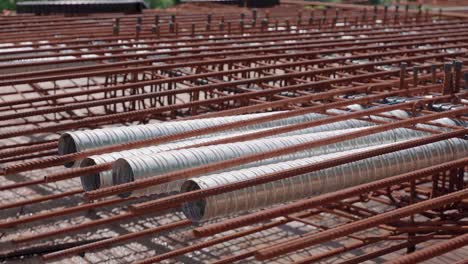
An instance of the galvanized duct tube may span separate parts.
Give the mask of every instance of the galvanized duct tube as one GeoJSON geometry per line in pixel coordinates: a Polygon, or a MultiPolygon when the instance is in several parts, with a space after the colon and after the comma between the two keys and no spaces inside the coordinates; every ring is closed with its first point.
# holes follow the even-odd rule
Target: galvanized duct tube
{"type": "MultiPolygon", "coordinates": [[[[59,140],[58,149],[60,155],[73,153],[104,146],[118,144],[161,136],[174,134],[209,127],[235,122],[273,114],[273,112],[265,113],[222,117],[192,120],[168,122],[144,125],[120,127],[68,132],[62,134],[59,140]]],[[[297,116],[248,126],[231,130],[232,131],[242,131],[287,125],[315,120],[327,116],[322,114],[311,113],[305,115],[297,116]]],[[[354,127],[359,127],[372,125],[371,123],[362,121],[355,120],[345,128],[354,127]]],[[[71,162],[64,165],[68,167],[74,166],[76,162],[71,162]]],[[[76,165],[79,165],[80,160],[76,165]]]]}
{"type": "MultiPolygon", "coordinates": [[[[258,153],[290,146],[325,138],[357,130],[356,129],[345,131],[337,131],[291,136],[276,138],[261,139],[242,142],[170,151],[153,155],[143,155],[118,159],[113,165],[112,171],[113,181],[114,184],[120,184],[173,171],[207,164],[246,155],[258,153]]],[[[408,129],[397,129],[388,131],[333,144],[273,158],[259,161],[236,167],[237,169],[284,161],[337,152],[363,147],[382,144],[399,141],[424,135],[424,133],[408,129]]],[[[164,193],[178,190],[184,180],[177,180],[169,183],[135,191],[132,195],[139,196],[157,193],[164,193]]]]}
{"type": "MultiPolygon", "coordinates": [[[[58,144],[58,151],[60,155],[68,154],[109,145],[113,145],[155,137],[164,135],[168,135],[187,131],[239,121],[272,114],[273,113],[262,113],[255,114],[203,119],[195,120],[169,122],[141,125],[116,127],[68,132],[61,135],[58,144]]],[[[74,166],[74,162],[65,164],[66,167],[74,166]]]]}
{"type": "MultiPolygon", "coordinates": [[[[442,119],[438,119],[428,122],[429,123],[440,124],[454,126],[459,126],[466,127],[467,125],[464,121],[455,119],[447,118],[440,118],[442,119]]],[[[417,124],[416,127],[421,128],[431,129],[434,130],[447,132],[453,130],[449,128],[444,128],[427,124],[417,124]]]]}
{"type": "MultiPolygon", "coordinates": [[[[91,156],[82,160],[80,166],[85,167],[113,162],[120,158],[143,155],[150,155],[159,153],[195,144],[204,143],[224,138],[228,136],[232,137],[261,131],[267,129],[261,129],[259,130],[254,130],[242,133],[236,133],[224,134],[216,136],[192,139],[189,140],[173,142],[166,144],[142,148],[133,149],[117,152],[108,153],[100,155],[91,156]]],[[[113,185],[112,176],[112,171],[109,170],[104,171],[88,175],[81,176],[80,179],[84,190],[89,191],[113,185]]]]}
{"type": "MultiPolygon", "coordinates": [[[[115,152],[92,156],[84,159],[80,164],[81,167],[86,167],[115,161],[120,158],[125,158],[134,156],[154,154],[193,144],[203,143],[226,137],[230,137],[242,134],[246,134],[268,129],[271,128],[263,128],[265,129],[252,130],[248,130],[242,133],[224,133],[210,134],[211,137],[191,138],[186,140],[173,142],[161,145],[115,152]]],[[[270,137],[283,137],[293,135],[305,134],[339,130],[347,128],[356,128],[371,124],[369,123],[357,120],[347,120],[330,124],[298,130],[270,137]]],[[[82,176],[81,180],[84,190],[92,190],[113,185],[111,170],[98,173],[82,176]]]]}
{"type": "MultiPolygon", "coordinates": [[[[429,123],[440,124],[455,126],[462,126],[466,127],[468,125],[464,121],[455,119],[447,118],[440,118],[442,119],[437,119],[429,122],[429,123]]],[[[346,113],[349,111],[360,111],[366,109],[363,105],[356,104],[346,106],[346,110],[337,109],[333,109],[327,110],[327,113],[346,113]]],[[[403,110],[394,110],[382,113],[383,114],[402,119],[406,119],[412,117],[409,113],[403,110]]],[[[417,124],[416,127],[421,128],[429,129],[438,131],[442,131],[446,132],[452,129],[443,128],[427,124],[417,124]]],[[[372,120],[390,122],[396,121],[394,119],[380,116],[371,115],[368,117],[372,120]]]]}
{"type": "MultiPolygon", "coordinates": [[[[254,186],[240,190],[226,193],[187,203],[181,207],[187,218],[193,221],[203,221],[218,217],[273,205],[333,191],[392,176],[433,165],[465,157],[468,155],[468,141],[459,139],[452,139],[400,151],[338,166],[266,184],[254,186]]],[[[191,179],[185,182],[181,188],[183,192],[213,187],[254,178],[258,176],[302,166],[339,156],[344,153],[335,153],[327,155],[290,161],[210,175],[191,179]]]]}
{"type": "MultiPolygon", "coordinates": [[[[354,104],[346,106],[346,110],[337,109],[333,109],[327,110],[327,113],[346,113],[350,111],[359,111],[367,109],[363,106],[358,104],[354,104]]],[[[406,111],[397,109],[398,110],[394,110],[382,113],[382,114],[387,115],[391,115],[389,116],[405,119],[410,117],[410,116],[406,111]]],[[[368,117],[372,120],[382,121],[389,122],[394,121],[393,119],[389,118],[372,115],[368,117]]]]}

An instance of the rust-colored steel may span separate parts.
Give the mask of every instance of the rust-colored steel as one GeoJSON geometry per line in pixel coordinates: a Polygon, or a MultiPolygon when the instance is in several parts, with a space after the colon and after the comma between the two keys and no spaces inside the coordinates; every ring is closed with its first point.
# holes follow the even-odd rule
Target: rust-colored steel
{"type": "Polygon", "coordinates": [[[287,204],[279,204],[241,216],[229,216],[201,226],[193,225],[178,211],[181,204],[308,172],[449,138],[466,136],[467,109],[466,78],[468,74],[468,17],[460,13],[434,9],[428,11],[417,5],[385,7],[285,0],[281,6],[254,10],[232,6],[187,4],[164,10],[146,10],[139,14],[90,14],[83,16],[4,14],[0,20],[0,202],[2,235],[0,243],[8,247],[7,262],[15,255],[28,261],[30,251],[47,261],[74,257],[78,262],[121,261],[120,256],[110,256],[118,245],[126,243],[124,261],[147,263],[164,261],[231,263],[235,261],[248,262],[254,258],[282,262],[293,259],[299,264],[322,260],[332,262],[335,256],[347,252],[343,263],[358,263],[379,258],[391,260],[388,254],[406,249],[409,255],[400,259],[404,263],[440,255],[460,245],[467,227],[465,178],[468,159],[461,159],[287,204]],[[374,122],[375,126],[354,132],[291,147],[170,172],[153,177],[85,193],[78,178],[111,169],[112,162],[83,168],[61,168],[62,164],[96,155],[188,139],[309,113],[329,113],[326,118],[283,126],[239,136],[229,136],[203,144],[191,144],[175,150],[259,139],[335,122],[355,119],[374,122]],[[131,198],[106,197],[116,194],[191,177],[203,176],[221,169],[226,171],[251,162],[401,127],[427,132],[428,136],[395,145],[278,173],[267,174],[252,180],[184,193],[131,198]],[[61,156],[57,155],[57,138],[65,131],[237,115],[272,111],[282,111],[266,117],[94,149],[61,156]],[[415,245],[442,240],[438,247],[420,248],[415,245]],[[326,5],[325,9],[304,7],[326,5]],[[142,236],[154,236],[151,240],[144,240],[142,236]],[[344,111],[331,113],[330,108],[344,111]]]}
{"type": "Polygon", "coordinates": [[[115,238],[111,238],[88,244],[60,251],[53,253],[45,254],[43,257],[44,260],[49,261],[53,259],[62,258],[67,256],[72,255],[91,250],[95,250],[110,245],[110,244],[121,243],[127,240],[134,239],[143,236],[156,234],[164,231],[168,231],[175,228],[187,226],[191,224],[191,220],[181,220],[179,221],[173,222],[165,225],[152,228],[139,232],[134,232],[121,236],[115,238]]]}
{"type": "Polygon", "coordinates": [[[84,192],[85,191],[81,189],[77,189],[75,190],[69,191],[57,194],[55,194],[47,196],[42,196],[35,198],[30,198],[20,201],[15,202],[8,204],[0,205],[0,210],[2,210],[17,207],[28,205],[45,201],[54,199],[58,199],[64,197],[80,194],[84,192]]]}
{"type": "Polygon", "coordinates": [[[435,257],[454,250],[467,245],[468,243],[468,234],[464,234],[433,245],[428,247],[423,248],[417,251],[407,255],[401,257],[395,260],[386,262],[386,263],[391,264],[389,263],[396,264],[406,264],[417,263],[434,258],[435,257]]]}
{"type": "Polygon", "coordinates": [[[77,225],[71,225],[65,228],[56,229],[49,231],[37,234],[19,235],[11,241],[14,243],[25,243],[33,241],[47,238],[49,239],[54,236],[63,234],[67,234],[73,232],[87,229],[93,227],[123,220],[136,216],[135,214],[127,213],[123,213],[121,214],[104,218],[92,221],[85,222],[77,225]]]}
{"type": "Polygon", "coordinates": [[[403,218],[419,212],[431,209],[436,209],[447,204],[459,201],[468,197],[468,190],[463,190],[448,194],[426,201],[425,201],[387,212],[348,224],[343,225],[330,230],[326,230],[318,234],[311,234],[293,241],[289,241],[261,250],[256,254],[256,258],[260,260],[266,260],[282,254],[316,244],[332,240],[341,236],[357,232],[373,226],[390,222],[394,220],[403,218]]]}
{"type": "Polygon", "coordinates": [[[50,219],[50,218],[68,214],[75,213],[75,212],[88,210],[94,208],[105,206],[113,204],[117,201],[119,202],[126,201],[134,199],[133,197],[125,198],[124,199],[118,198],[101,201],[93,203],[88,203],[81,205],[76,206],[63,209],[58,209],[53,211],[49,211],[42,214],[38,213],[33,215],[24,217],[10,221],[6,221],[0,222],[0,228],[13,227],[20,224],[28,223],[34,221],[45,219],[50,219]]]}
{"type": "MultiPolygon", "coordinates": [[[[157,263],[163,260],[173,258],[173,257],[198,250],[217,244],[230,240],[248,235],[254,233],[262,231],[270,228],[282,225],[291,221],[291,219],[284,219],[275,221],[257,227],[249,228],[248,230],[237,232],[233,234],[224,236],[219,238],[213,239],[194,245],[174,250],[170,252],[164,253],[157,256],[142,260],[137,262],[138,264],[142,264],[157,263]]],[[[305,217],[311,215],[311,213],[304,212],[299,214],[298,213],[298,217],[305,217]]]]}

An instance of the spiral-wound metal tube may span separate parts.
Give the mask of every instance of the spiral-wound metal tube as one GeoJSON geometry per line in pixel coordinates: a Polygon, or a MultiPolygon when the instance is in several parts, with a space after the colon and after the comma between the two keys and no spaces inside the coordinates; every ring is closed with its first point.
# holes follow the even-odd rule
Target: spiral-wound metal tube
{"type": "MultiPolygon", "coordinates": [[[[194,138],[189,139],[156,146],[134,149],[92,156],[80,162],[80,167],[86,167],[115,161],[120,158],[124,158],[134,156],[154,154],[194,144],[210,142],[217,139],[256,132],[263,130],[269,129],[269,127],[261,129],[247,129],[243,132],[238,132],[236,133],[231,131],[220,133],[210,134],[208,137],[194,138]]],[[[312,133],[333,130],[338,130],[348,128],[355,128],[370,125],[371,123],[355,120],[349,120],[320,126],[298,130],[271,137],[283,137],[293,135],[312,133]]],[[[113,185],[112,176],[110,171],[103,171],[103,172],[82,176],[81,180],[84,190],[88,191],[113,185]]],[[[291,122],[295,120],[285,120],[291,122]]]]}
{"type": "MultiPolygon", "coordinates": [[[[253,130],[242,133],[226,133],[216,136],[199,138],[181,141],[173,142],[166,144],[142,148],[133,149],[117,152],[108,153],[100,155],[91,156],[82,160],[80,166],[85,167],[113,162],[120,158],[143,155],[149,155],[167,151],[188,146],[190,145],[204,143],[224,138],[228,136],[235,136],[257,132],[266,129],[261,129],[259,130],[253,130]]],[[[88,191],[106,187],[113,185],[112,178],[112,170],[107,170],[91,174],[85,175],[80,177],[84,191],[88,191]]]]}
{"type": "MultiPolygon", "coordinates": [[[[113,165],[112,172],[113,184],[120,184],[173,171],[207,164],[241,156],[263,152],[299,144],[319,139],[328,138],[339,134],[348,133],[355,129],[345,131],[337,131],[272,138],[254,140],[248,141],[186,149],[169,151],[153,155],[144,155],[118,159],[113,165]]],[[[255,166],[302,158],[369,146],[382,144],[399,141],[424,135],[424,133],[408,129],[397,129],[393,130],[358,138],[304,151],[250,163],[243,166],[236,167],[236,169],[255,166]]],[[[133,192],[133,195],[137,196],[168,192],[178,190],[183,181],[182,179],[165,184],[151,187],[133,192]]]]}
{"type": "MultiPolygon", "coordinates": [[[[68,154],[105,146],[118,144],[161,136],[169,135],[184,132],[250,119],[273,114],[274,112],[269,113],[264,113],[222,117],[182,121],[167,122],[154,124],[132,126],[118,127],[99,129],[69,132],[62,134],[59,140],[58,149],[60,155],[68,154]]],[[[261,123],[230,130],[231,132],[267,128],[287,125],[315,120],[327,116],[322,114],[311,113],[308,114],[261,123]]],[[[340,122],[335,129],[340,129],[373,125],[372,123],[356,120],[351,120],[344,123],[340,122]]],[[[79,165],[81,161],[64,164],[67,168],[75,165],[79,165]]],[[[206,137],[204,135],[199,137],[206,137]]]]}
{"type": "Polygon", "coordinates": [[[427,123],[430,123],[430,124],[417,124],[416,127],[420,128],[431,129],[433,130],[447,132],[452,130],[449,128],[445,128],[433,125],[430,125],[432,123],[433,124],[438,124],[454,126],[462,126],[466,127],[467,124],[463,121],[459,119],[443,118],[441,118],[439,119],[434,120],[430,122],[427,123]]]}
{"type": "MultiPolygon", "coordinates": [[[[434,124],[438,124],[454,126],[468,126],[463,120],[447,118],[441,118],[428,122],[434,124]]],[[[336,113],[340,114],[342,113],[346,113],[350,111],[358,111],[366,109],[363,105],[356,104],[346,106],[346,110],[337,109],[333,109],[327,110],[327,113],[336,113]]],[[[384,115],[386,115],[400,119],[406,119],[412,117],[408,112],[403,110],[398,109],[381,113],[384,115]]],[[[447,132],[451,130],[451,129],[441,127],[428,124],[417,124],[416,127],[421,128],[447,132]]],[[[368,117],[372,120],[380,121],[391,122],[395,121],[395,119],[379,116],[371,115],[368,117]]]]}
{"type": "MultiPolygon", "coordinates": [[[[202,221],[222,216],[295,200],[332,191],[399,174],[441,163],[465,157],[468,155],[468,141],[459,139],[452,139],[400,151],[338,166],[266,184],[254,186],[240,190],[226,193],[191,202],[185,203],[182,208],[185,215],[193,221],[202,221]]],[[[185,192],[193,190],[209,188],[249,179],[262,175],[314,163],[339,156],[346,153],[335,153],[326,155],[283,162],[205,176],[188,180],[180,188],[185,192]]]]}
{"type": "MultiPolygon", "coordinates": [[[[346,113],[350,111],[360,111],[365,109],[365,107],[361,105],[357,104],[356,104],[346,106],[347,110],[335,109],[331,109],[327,110],[327,113],[336,113],[340,114],[342,113],[346,113]]],[[[405,119],[410,117],[410,116],[406,111],[397,109],[398,110],[394,110],[382,113],[383,115],[387,115],[398,118],[405,119]]],[[[391,122],[395,120],[391,118],[389,118],[379,116],[371,115],[368,117],[372,120],[376,120],[380,121],[391,122]]]]}
{"type": "MultiPolygon", "coordinates": [[[[201,119],[195,120],[167,122],[161,123],[141,125],[131,126],[115,127],[98,129],[67,132],[61,135],[58,144],[58,151],[60,155],[68,154],[109,145],[119,144],[134,141],[146,139],[159,136],[168,135],[182,132],[244,120],[272,114],[273,113],[261,113],[259,114],[253,114],[214,118],[201,119]]],[[[304,118],[317,118],[321,116],[312,114],[304,118]]],[[[75,165],[74,163],[68,163],[64,165],[68,167],[75,165]]],[[[282,119],[275,123],[281,123],[282,119]]]]}

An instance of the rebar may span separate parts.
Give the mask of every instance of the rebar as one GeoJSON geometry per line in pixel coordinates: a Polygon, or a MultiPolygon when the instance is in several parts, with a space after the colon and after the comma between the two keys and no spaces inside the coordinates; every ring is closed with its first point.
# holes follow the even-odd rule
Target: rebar
{"type": "Polygon", "coordinates": [[[399,219],[413,214],[419,212],[430,209],[438,208],[446,204],[468,197],[468,190],[461,190],[459,191],[448,194],[432,199],[429,201],[425,201],[387,212],[365,219],[357,221],[353,223],[343,225],[331,230],[327,230],[317,235],[312,234],[296,240],[287,242],[262,250],[257,253],[256,258],[260,260],[265,260],[278,255],[283,254],[294,248],[295,249],[301,248],[332,239],[341,236],[346,233],[354,233],[356,232],[377,224],[381,224],[389,222],[395,219],[399,219]]]}
{"type": "MultiPolygon", "coordinates": [[[[405,6],[374,6],[294,0],[282,0],[280,6],[251,10],[230,5],[194,4],[187,0],[171,9],[146,10],[137,14],[104,13],[63,15],[57,14],[18,14],[5,11],[0,20],[0,170],[1,246],[23,261],[50,260],[86,262],[137,261],[144,263],[167,261],[215,263],[254,262],[255,257],[273,262],[307,263],[313,261],[333,262],[338,254],[346,254],[345,263],[358,263],[404,259],[418,260],[437,255],[441,261],[452,262],[464,254],[440,255],[455,248],[452,243],[467,230],[465,195],[458,195],[466,185],[466,148],[468,61],[468,15],[436,5],[409,4],[405,6]],[[144,175],[144,179],[113,180],[111,169],[117,159],[147,161],[155,156],[159,165],[144,175]],[[146,241],[163,254],[149,256],[146,241]],[[150,195],[123,198],[115,195],[146,193],[150,195]],[[180,193],[178,186],[191,178],[180,193]],[[440,241],[440,247],[423,248],[440,241]],[[196,205],[198,209],[189,212],[188,206],[196,205]],[[216,222],[201,223],[216,217],[216,222]]],[[[246,1],[250,4],[277,1],[246,1]]]]}

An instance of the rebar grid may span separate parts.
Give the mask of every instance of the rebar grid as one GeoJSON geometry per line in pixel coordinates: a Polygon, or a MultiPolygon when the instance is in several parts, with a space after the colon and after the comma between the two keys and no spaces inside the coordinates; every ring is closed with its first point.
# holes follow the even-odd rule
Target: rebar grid
{"type": "Polygon", "coordinates": [[[81,17],[17,15],[0,19],[0,111],[1,217],[0,260],[35,256],[47,261],[58,260],[125,263],[129,262],[230,263],[234,261],[287,263],[310,263],[326,259],[334,262],[357,263],[378,258],[394,261],[395,254],[411,253],[402,262],[428,258],[428,249],[418,254],[417,249],[434,244],[431,257],[465,246],[466,218],[466,157],[300,200],[212,220],[202,225],[186,219],[179,208],[184,203],[328,168],[449,139],[466,137],[468,73],[468,18],[435,10],[425,11],[417,7],[369,7],[330,4],[330,8],[320,9],[313,3],[286,0],[283,6],[263,9],[214,12],[146,11],[141,14],[97,14],[81,17]],[[83,190],[77,178],[111,169],[112,162],[88,167],[65,169],[61,165],[95,155],[242,130],[250,126],[312,113],[328,114],[324,118],[280,126],[243,135],[233,135],[177,148],[185,149],[273,137],[352,119],[374,123],[368,128],[296,145],[206,164],[88,192],[83,190]],[[427,133],[424,137],[364,151],[280,172],[265,174],[253,179],[189,192],[122,198],[114,195],[178,180],[204,175],[257,161],[355,139],[396,128],[408,128],[427,133]],[[59,136],[66,131],[230,116],[259,112],[275,112],[270,115],[124,143],[104,146],[60,156],[57,150],[59,136]],[[442,118],[450,118],[458,123],[433,123],[442,118]],[[396,110],[407,113],[406,117],[391,115],[396,110]]]}

